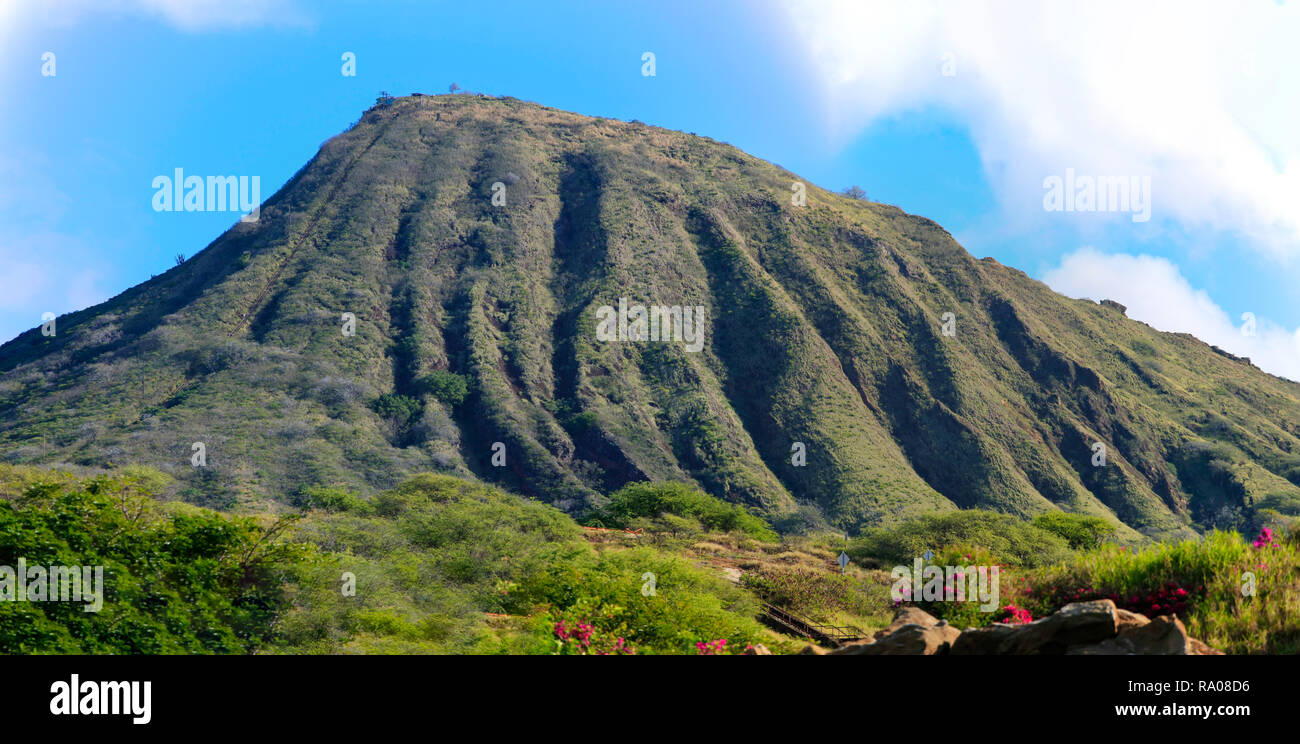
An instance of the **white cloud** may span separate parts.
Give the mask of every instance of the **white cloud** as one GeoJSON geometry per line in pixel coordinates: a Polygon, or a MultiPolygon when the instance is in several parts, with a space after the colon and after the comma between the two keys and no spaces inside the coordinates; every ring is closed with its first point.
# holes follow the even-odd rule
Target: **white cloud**
{"type": "Polygon", "coordinates": [[[30,0],[26,2],[8,0],[10,15],[16,10],[39,23],[57,25],[73,24],[94,13],[143,16],[157,19],[182,31],[193,32],[266,26],[301,26],[310,23],[304,13],[297,8],[294,0],[30,0]]]}
{"type": "Polygon", "coordinates": [[[157,15],[178,28],[188,31],[195,31],[213,28],[295,24],[301,22],[302,18],[289,0],[135,0],[143,11],[157,15]]]}
{"type": "Polygon", "coordinates": [[[804,0],[781,4],[783,22],[803,44],[818,78],[832,137],[843,143],[876,118],[934,105],[953,111],[968,123],[990,179],[1008,214],[1021,221],[1042,220],[1043,178],[1071,168],[1084,175],[1151,176],[1155,220],[1173,220],[1184,228],[1233,230],[1273,256],[1300,256],[1300,89],[1300,8],[1261,0],[1246,2],[1092,0],[1086,3],[1057,2],[804,0]],[[956,75],[943,75],[945,60],[954,64],[956,75]]]}
{"type": "Polygon", "coordinates": [[[1163,331],[1188,333],[1237,355],[1250,357],[1255,366],[1277,375],[1300,381],[1300,329],[1290,331],[1264,318],[1255,318],[1255,336],[1243,334],[1244,319],[1235,319],[1213,302],[1205,292],[1193,287],[1174,264],[1163,258],[1144,255],[1104,254],[1091,248],[1085,248],[1063,257],[1061,264],[1045,273],[1041,279],[1056,291],[1069,296],[1095,299],[1112,299],[1127,306],[1127,315],[1163,331]]]}

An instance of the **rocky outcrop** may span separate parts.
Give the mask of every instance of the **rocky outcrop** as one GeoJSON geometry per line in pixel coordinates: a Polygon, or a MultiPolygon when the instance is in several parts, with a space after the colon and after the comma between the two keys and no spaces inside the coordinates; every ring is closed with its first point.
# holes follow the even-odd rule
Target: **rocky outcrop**
{"type": "Polygon", "coordinates": [[[1029,655],[1062,654],[1071,646],[1101,642],[1118,634],[1118,620],[1114,603],[1110,599],[1068,604],[1053,615],[1034,622],[1012,625],[1000,623],[981,628],[966,629],[953,646],[952,653],[959,655],[984,654],[1006,654],[1029,655]]]}
{"type": "Polygon", "coordinates": [[[867,642],[850,643],[829,653],[836,655],[933,655],[946,654],[962,632],[943,621],[937,621],[927,615],[934,624],[926,625],[911,623],[905,624],[878,640],[867,642]]]}
{"type": "Polygon", "coordinates": [[[878,640],[893,633],[906,625],[912,624],[927,628],[937,625],[941,622],[921,609],[913,607],[902,607],[896,611],[894,619],[890,626],[875,632],[872,640],[878,640]]]}
{"type": "MultiPolygon", "coordinates": [[[[1077,655],[1222,655],[1223,653],[1188,635],[1183,624],[1175,615],[1163,615],[1149,621],[1124,628],[1114,637],[1094,644],[1070,647],[1066,653],[1077,655]]],[[[1146,620],[1143,615],[1136,616],[1146,620]]]]}
{"type": "Polygon", "coordinates": [[[1175,615],[1162,615],[1154,619],[1116,607],[1110,599],[1070,603],[1051,616],[1029,623],[1011,625],[1001,623],[960,631],[914,607],[900,608],[890,626],[877,632],[872,640],[850,643],[829,652],[810,646],[802,653],[833,655],[1008,655],[1223,655],[1219,651],[1188,635],[1185,627],[1175,615]]]}

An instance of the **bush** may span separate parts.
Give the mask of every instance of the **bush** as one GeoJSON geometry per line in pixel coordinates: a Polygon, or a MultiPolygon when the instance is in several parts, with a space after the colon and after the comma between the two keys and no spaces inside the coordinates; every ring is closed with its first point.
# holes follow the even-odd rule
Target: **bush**
{"type": "Polygon", "coordinates": [[[843,610],[861,615],[869,613],[872,608],[866,604],[865,595],[856,589],[854,580],[844,575],[801,568],[774,567],[743,573],[741,581],[742,585],[756,594],[759,598],[776,606],[802,614],[820,622],[828,622],[836,611],[843,610]]]}
{"type": "Polygon", "coordinates": [[[468,382],[465,376],[442,370],[437,370],[421,379],[421,386],[435,398],[449,406],[456,406],[461,404],[468,395],[468,382]]]}
{"type": "Polygon", "coordinates": [[[327,376],[320,379],[311,392],[314,397],[325,405],[335,407],[347,405],[363,397],[367,393],[364,385],[355,381],[344,378],[327,376]]]}
{"type": "Polygon", "coordinates": [[[852,185],[845,188],[841,191],[843,195],[856,200],[867,200],[867,195],[864,189],[856,185],[852,185]]]}
{"type": "Polygon", "coordinates": [[[1070,564],[1032,571],[1003,593],[1039,617],[1055,611],[1068,602],[1109,597],[1120,607],[1152,616],[1175,613],[1186,625],[1190,635],[1231,654],[1240,653],[1300,654],[1300,620],[1294,610],[1300,603],[1300,543],[1294,534],[1282,539],[1265,532],[1251,544],[1234,532],[1213,532],[1202,540],[1190,540],[1174,544],[1157,544],[1138,550],[1112,545],[1082,554],[1070,564]]]}
{"type": "Polygon", "coordinates": [[[571,433],[580,434],[594,427],[598,422],[597,415],[592,411],[584,411],[566,419],[563,424],[571,433]]]}
{"type": "Polygon", "coordinates": [[[317,509],[330,512],[343,512],[368,513],[371,509],[370,504],[342,487],[318,485],[301,487],[293,499],[294,505],[307,509],[317,509]]]}
{"type": "Polygon", "coordinates": [[[924,516],[909,520],[894,528],[869,528],[851,542],[848,554],[864,565],[886,566],[909,565],[928,550],[939,553],[942,549],[957,546],[986,548],[995,562],[1023,566],[1041,566],[1065,561],[1072,555],[1067,541],[1059,535],[1025,522],[1011,515],[982,510],[963,510],[924,516]]]}
{"type": "Polygon", "coordinates": [[[375,402],[373,408],[379,415],[391,420],[400,426],[404,426],[412,420],[421,410],[421,405],[416,399],[402,395],[390,393],[381,395],[375,402]]]}
{"type": "Polygon", "coordinates": [[[766,631],[753,619],[759,609],[751,594],[677,556],[645,547],[597,553],[585,545],[558,552],[540,571],[524,580],[512,594],[515,612],[540,602],[547,608],[538,629],[549,634],[552,653],[697,653],[697,644],[725,639],[725,651],[740,652],[746,645],[763,641],[766,631]],[[649,574],[654,577],[654,591],[648,589],[649,574]]]}
{"type": "Polygon", "coordinates": [[[282,621],[290,651],[410,653],[695,653],[696,644],[725,638],[736,651],[762,638],[764,631],[753,618],[758,609],[751,594],[686,559],[649,547],[600,552],[584,541],[577,525],[560,510],[485,486],[448,476],[422,474],[374,498],[372,516],[346,512],[312,514],[299,536],[331,550],[334,562],[300,584],[297,605],[282,621]],[[338,580],[341,571],[352,572],[365,591],[354,598],[340,596],[338,580]]]}
{"type": "Polygon", "coordinates": [[[1116,533],[1116,527],[1099,517],[1056,511],[1039,515],[1031,522],[1033,526],[1064,538],[1072,549],[1086,549],[1098,547],[1116,533]]]}
{"type": "Polygon", "coordinates": [[[724,502],[683,483],[667,482],[661,483],[639,482],[629,484],[613,494],[604,508],[594,511],[590,519],[608,527],[627,528],[633,520],[640,518],[658,518],[668,515],[695,520],[705,531],[741,532],[764,541],[776,542],[779,537],[764,520],[745,511],[742,507],[724,502]]]}
{"type": "Polygon", "coordinates": [[[102,567],[102,606],[98,612],[84,612],[85,603],[77,601],[0,602],[0,654],[64,653],[75,654],[144,654],[247,653],[273,644],[277,638],[276,616],[288,606],[287,585],[314,561],[315,549],[278,540],[291,523],[287,519],[265,526],[250,518],[233,518],[183,504],[159,505],[149,488],[161,479],[103,476],[76,482],[62,477],[30,485],[19,499],[0,500],[0,566],[15,566],[21,556],[29,566],[102,567]]]}

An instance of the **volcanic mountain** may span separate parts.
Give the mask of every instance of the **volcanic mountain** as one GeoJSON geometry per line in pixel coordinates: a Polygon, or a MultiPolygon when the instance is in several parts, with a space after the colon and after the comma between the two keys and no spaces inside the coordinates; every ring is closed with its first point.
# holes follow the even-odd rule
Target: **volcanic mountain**
{"type": "Polygon", "coordinates": [[[641,124],[581,116],[507,98],[452,94],[385,100],[332,140],[246,223],[238,223],[190,260],[102,304],[58,319],[53,337],[34,329],[0,347],[0,459],[101,468],[147,463],[180,479],[179,497],[212,506],[288,501],[305,486],[333,485],[369,494],[415,471],[435,470],[488,480],[579,514],[631,480],[681,480],[768,517],[782,530],[826,524],[851,532],[925,512],[980,507],[1026,516],[1057,509],[1104,516],[1129,536],[1176,537],[1213,527],[1241,527],[1259,508],[1300,513],[1300,388],[1186,335],[1163,333],[1130,319],[1117,303],[1067,299],[1019,271],[968,254],[940,225],[889,206],[828,192],[721,142],[641,124]],[[703,308],[703,346],[695,352],[680,338],[641,340],[598,333],[602,308],[703,308]]]}

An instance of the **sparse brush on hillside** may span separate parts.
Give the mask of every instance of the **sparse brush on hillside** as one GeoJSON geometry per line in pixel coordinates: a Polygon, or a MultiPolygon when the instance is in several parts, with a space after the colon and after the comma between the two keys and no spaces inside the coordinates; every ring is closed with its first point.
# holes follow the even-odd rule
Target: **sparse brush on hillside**
{"type": "Polygon", "coordinates": [[[827,572],[824,568],[793,567],[765,567],[761,570],[744,573],[741,584],[754,592],[760,599],[782,608],[791,610],[821,622],[829,622],[840,612],[864,616],[880,610],[881,606],[872,606],[872,592],[857,578],[827,572]]]}
{"type": "Polygon", "coordinates": [[[333,563],[319,569],[318,580],[301,583],[299,598],[281,622],[285,651],[415,653],[693,653],[696,643],[726,638],[738,651],[762,638],[752,596],[671,553],[652,548],[621,549],[589,545],[572,519],[551,507],[482,485],[446,476],[421,475],[365,503],[332,490],[308,489],[307,498],[330,509],[307,517],[295,536],[327,550],[333,563]],[[339,593],[339,570],[355,575],[356,596],[339,593]]]}

